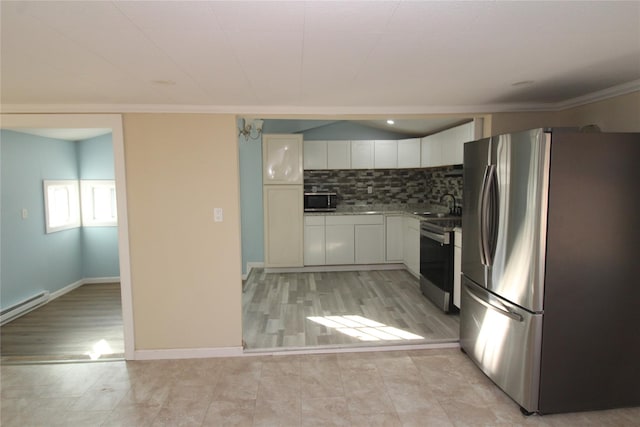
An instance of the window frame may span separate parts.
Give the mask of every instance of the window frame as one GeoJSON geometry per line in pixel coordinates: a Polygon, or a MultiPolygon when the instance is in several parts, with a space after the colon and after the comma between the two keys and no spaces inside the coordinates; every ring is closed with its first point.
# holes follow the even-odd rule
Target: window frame
{"type": "Polygon", "coordinates": [[[80,180],[81,207],[82,227],[118,226],[117,210],[116,188],[115,180],[80,180]],[[113,190],[113,196],[111,199],[111,210],[115,216],[108,220],[95,219],[95,215],[94,188],[106,188],[113,190]]]}
{"type": "Polygon", "coordinates": [[[44,203],[45,213],[45,228],[46,234],[48,234],[75,228],[81,228],[80,193],[78,180],[43,180],[44,203]],[[51,224],[51,220],[56,217],[51,211],[54,206],[55,200],[50,200],[50,189],[54,189],[54,187],[62,187],[66,189],[68,193],[68,198],[69,216],[67,221],[59,224],[51,224]]]}

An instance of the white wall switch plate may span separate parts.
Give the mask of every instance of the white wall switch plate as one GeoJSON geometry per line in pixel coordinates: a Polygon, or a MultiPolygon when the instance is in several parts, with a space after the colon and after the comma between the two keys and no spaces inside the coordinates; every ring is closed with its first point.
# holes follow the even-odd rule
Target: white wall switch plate
{"type": "Polygon", "coordinates": [[[217,222],[222,222],[223,220],[223,209],[221,208],[214,208],[214,221],[217,222]]]}

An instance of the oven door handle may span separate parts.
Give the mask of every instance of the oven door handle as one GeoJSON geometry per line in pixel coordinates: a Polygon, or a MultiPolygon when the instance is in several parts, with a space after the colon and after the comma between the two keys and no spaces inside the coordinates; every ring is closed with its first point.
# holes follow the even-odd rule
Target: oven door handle
{"type": "Polygon", "coordinates": [[[422,236],[438,242],[442,245],[446,245],[450,244],[449,237],[449,233],[441,234],[434,233],[423,229],[420,232],[422,236]]]}

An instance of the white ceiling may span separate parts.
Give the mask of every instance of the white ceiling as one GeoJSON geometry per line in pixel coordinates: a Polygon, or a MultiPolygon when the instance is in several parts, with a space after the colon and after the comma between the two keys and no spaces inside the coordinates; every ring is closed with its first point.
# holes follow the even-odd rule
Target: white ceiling
{"type": "Polygon", "coordinates": [[[245,114],[279,114],[458,113],[560,108],[594,94],[617,93],[640,89],[640,2],[582,1],[457,2],[453,1],[292,1],[288,2],[206,1],[131,1],[25,2],[1,1],[1,99],[4,111],[221,111],[245,114]]]}

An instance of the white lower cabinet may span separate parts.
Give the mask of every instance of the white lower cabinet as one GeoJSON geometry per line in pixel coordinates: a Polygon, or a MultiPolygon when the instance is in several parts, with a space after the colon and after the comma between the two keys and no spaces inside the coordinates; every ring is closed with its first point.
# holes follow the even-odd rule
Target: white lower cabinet
{"type": "Polygon", "coordinates": [[[305,217],[304,265],[373,264],[385,262],[385,230],[384,215],[314,215],[305,217]]]}
{"type": "Polygon", "coordinates": [[[420,275],[420,221],[416,219],[405,217],[403,230],[404,246],[403,257],[404,263],[408,270],[418,278],[420,275]]]}
{"type": "Polygon", "coordinates": [[[385,260],[384,233],[384,226],[383,219],[380,215],[381,224],[359,225],[355,225],[355,264],[372,264],[383,263],[385,260]]]}
{"type": "Polygon", "coordinates": [[[325,250],[326,246],[325,241],[325,220],[324,216],[305,216],[304,223],[304,265],[323,265],[326,263],[325,254],[325,250]]]}
{"type": "Polygon", "coordinates": [[[386,262],[403,262],[403,248],[404,244],[403,233],[403,216],[387,216],[386,221],[386,262]]]}
{"type": "Polygon", "coordinates": [[[454,234],[454,278],[453,283],[454,287],[453,296],[453,304],[458,308],[460,308],[461,280],[461,259],[462,253],[461,249],[462,239],[462,231],[457,229],[454,234]]]}
{"type": "Polygon", "coordinates": [[[354,227],[352,224],[329,224],[328,220],[325,231],[326,245],[326,264],[330,265],[337,264],[354,264],[355,260],[355,250],[354,227]]]}

